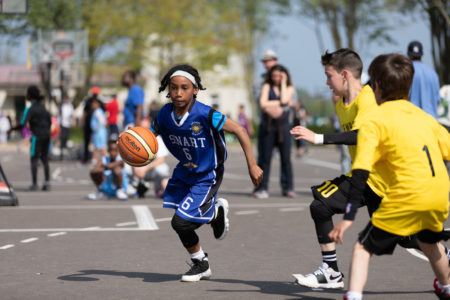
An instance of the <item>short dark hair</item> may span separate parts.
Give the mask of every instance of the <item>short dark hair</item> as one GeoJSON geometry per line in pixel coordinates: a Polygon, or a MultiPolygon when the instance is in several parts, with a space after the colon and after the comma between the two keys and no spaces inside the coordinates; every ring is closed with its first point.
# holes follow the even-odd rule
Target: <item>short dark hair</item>
{"type": "Polygon", "coordinates": [[[44,97],[40,94],[40,92],[39,88],[35,85],[29,85],[27,89],[26,96],[28,99],[35,100],[39,102],[39,101],[43,100],[44,97]]]}
{"type": "Polygon", "coordinates": [[[274,84],[272,80],[272,75],[274,71],[278,71],[286,73],[287,77],[287,86],[291,86],[292,85],[291,78],[289,72],[287,68],[280,64],[278,64],[274,66],[268,71],[265,81],[265,83],[267,83],[271,86],[275,85],[274,84]]]}
{"type": "Polygon", "coordinates": [[[136,80],[136,76],[137,76],[136,72],[132,70],[128,70],[123,74],[128,74],[133,80],[134,81],[136,80]]]}
{"type": "MultiPolygon", "coordinates": [[[[159,92],[161,92],[165,90],[168,85],[169,85],[172,74],[179,70],[184,71],[192,75],[195,79],[195,81],[199,90],[203,90],[207,89],[203,87],[201,82],[201,78],[200,77],[197,69],[187,64],[181,64],[173,67],[166,73],[161,81],[161,84],[159,88],[159,92]]],[[[168,93],[166,97],[170,99],[170,93],[168,93]]],[[[196,98],[195,94],[193,98],[196,98]]]]}
{"type": "Polygon", "coordinates": [[[408,99],[414,73],[414,68],[410,59],[404,55],[398,54],[383,54],[385,55],[380,55],[375,58],[370,65],[368,72],[370,77],[370,82],[374,89],[376,82],[381,92],[381,96],[383,100],[408,99]]]}
{"type": "Polygon", "coordinates": [[[359,55],[354,51],[347,48],[343,48],[336,51],[329,53],[327,50],[323,56],[322,54],[321,61],[322,65],[325,66],[329,65],[333,67],[338,73],[345,69],[349,70],[355,78],[360,78],[362,73],[363,64],[359,55]]]}

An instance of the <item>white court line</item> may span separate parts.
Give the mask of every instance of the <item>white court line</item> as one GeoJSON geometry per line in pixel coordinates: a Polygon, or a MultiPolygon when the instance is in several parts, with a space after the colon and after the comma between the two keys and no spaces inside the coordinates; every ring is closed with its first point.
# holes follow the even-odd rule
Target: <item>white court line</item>
{"type": "Polygon", "coordinates": [[[406,252],[407,251],[412,255],[419,258],[420,259],[421,259],[428,262],[429,261],[427,257],[424,255],[418,252],[416,249],[406,248],[406,252]]]}
{"type": "Polygon", "coordinates": [[[257,214],[260,212],[257,210],[250,210],[246,211],[239,211],[235,212],[235,215],[246,215],[257,214]]]}
{"type": "Polygon", "coordinates": [[[33,242],[38,240],[38,238],[35,237],[26,239],[19,241],[22,243],[28,243],[33,242]]]}
{"type": "Polygon", "coordinates": [[[142,205],[134,205],[133,204],[132,209],[136,217],[137,222],[138,226],[139,229],[158,230],[159,228],[155,221],[151,212],[148,206],[142,205]]]}
{"type": "Polygon", "coordinates": [[[302,207],[292,207],[288,208],[280,208],[279,211],[282,212],[291,212],[302,211],[305,209],[302,207]]]}
{"type": "Polygon", "coordinates": [[[310,165],[323,167],[335,170],[339,170],[340,172],[341,168],[340,165],[336,163],[333,163],[315,159],[309,158],[309,159],[305,161],[305,163],[310,165]]]}
{"type": "MultiPolygon", "coordinates": [[[[128,209],[134,205],[126,204],[98,205],[94,204],[92,205],[32,205],[12,207],[6,206],[1,208],[4,210],[71,210],[102,209],[128,209]]],[[[246,203],[248,204],[240,203],[232,204],[232,208],[279,208],[288,207],[309,206],[311,203],[282,203],[278,202],[276,203],[246,203]]],[[[151,204],[149,205],[145,205],[149,208],[162,208],[162,204],[151,204]]]]}
{"type": "Polygon", "coordinates": [[[146,229],[138,228],[134,227],[134,228],[123,227],[119,228],[116,227],[110,228],[92,227],[91,229],[81,228],[31,228],[9,229],[0,229],[0,233],[13,232],[15,233],[20,232],[58,232],[62,231],[69,232],[111,232],[118,231],[116,232],[123,231],[142,231],[157,230],[155,229],[146,229]]]}
{"type": "Polygon", "coordinates": [[[10,244],[0,247],[0,250],[4,250],[14,247],[14,244],[10,244]]]}
{"type": "Polygon", "coordinates": [[[47,236],[52,237],[54,237],[64,235],[67,233],[65,232],[55,232],[57,233],[53,233],[47,234],[47,236]]]}
{"type": "Polygon", "coordinates": [[[97,229],[101,229],[100,228],[99,226],[92,226],[94,227],[81,228],[82,232],[83,230],[88,231],[89,231],[97,229]]]}
{"type": "Polygon", "coordinates": [[[126,226],[130,226],[135,225],[138,223],[134,221],[131,222],[127,222],[117,223],[116,226],[121,227],[126,226]]]}
{"type": "Polygon", "coordinates": [[[61,169],[62,168],[58,167],[52,172],[52,179],[54,179],[55,180],[59,178],[61,173],[61,169]]]}
{"type": "Polygon", "coordinates": [[[172,217],[167,217],[169,218],[163,218],[155,219],[156,222],[160,222],[171,221],[172,219],[172,217]]]}

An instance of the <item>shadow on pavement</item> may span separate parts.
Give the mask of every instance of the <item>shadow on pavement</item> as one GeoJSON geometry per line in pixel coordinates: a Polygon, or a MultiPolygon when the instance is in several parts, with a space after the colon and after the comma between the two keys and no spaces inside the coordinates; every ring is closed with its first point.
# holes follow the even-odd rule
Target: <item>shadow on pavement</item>
{"type": "Polygon", "coordinates": [[[285,298],[290,300],[297,299],[319,299],[332,300],[337,299],[335,295],[339,294],[343,295],[343,291],[330,290],[326,293],[334,294],[332,298],[324,298],[323,296],[319,296],[315,297],[310,295],[301,295],[301,293],[309,293],[313,292],[311,289],[300,286],[291,282],[271,281],[252,281],[229,279],[211,279],[211,281],[216,282],[232,284],[243,284],[259,288],[259,290],[249,289],[251,290],[238,290],[234,289],[232,290],[220,289],[210,290],[210,291],[235,293],[246,292],[262,293],[263,294],[271,295],[293,297],[291,298],[285,298]]]}
{"type": "Polygon", "coordinates": [[[81,270],[76,274],[66,275],[58,277],[59,280],[72,281],[96,281],[101,280],[94,275],[118,276],[132,278],[141,278],[145,282],[153,282],[158,283],[172,281],[180,281],[180,275],[176,274],[168,274],[141,272],[124,272],[108,270],[81,270]]]}
{"type": "MultiPolygon", "coordinates": [[[[232,290],[221,289],[209,290],[217,292],[230,293],[249,292],[260,293],[269,295],[286,296],[286,300],[303,299],[323,299],[327,300],[332,299],[342,299],[346,290],[314,290],[310,288],[300,286],[292,282],[270,281],[251,281],[231,279],[211,279],[211,281],[216,282],[232,284],[243,284],[259,288],[259,290],[249,289],[251,290],[238,290],[234,289],[232,290]],[[321,295],[314,296],[314,292],[321,295]],[[329,298],[322,294],[329,294],[329,298]],[[302,295],[302,293],[308,293],[308,295],[302,295]]],[[[384,292],[372,291],[365,291],[364,294],[369,295],[384,295],[383,298],[389,298],[389,295],[433,294],[433,291],[427,290],[429,291],[388,291],[384,292]]]]}

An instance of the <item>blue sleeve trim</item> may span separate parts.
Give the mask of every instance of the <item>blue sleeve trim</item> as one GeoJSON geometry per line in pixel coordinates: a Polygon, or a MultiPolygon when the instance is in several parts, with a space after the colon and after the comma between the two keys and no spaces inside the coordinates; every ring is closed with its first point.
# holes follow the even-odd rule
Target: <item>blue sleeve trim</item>
{"type": "Polygon", "coordinates": [[[26,107],[28,108],[25,108],[20,124],[20,125],[24,126],[26,121],[27,115],[30,107],[26,107]]]}
{"type": "Polygon", "coordinates": [[[217,130],[217,131],[221,131],[224,125],[226,120],[226,116],[225,116],[221,113],[217,111],[214,111],[212,114],[212,124],[213,128],[217,130]]]}

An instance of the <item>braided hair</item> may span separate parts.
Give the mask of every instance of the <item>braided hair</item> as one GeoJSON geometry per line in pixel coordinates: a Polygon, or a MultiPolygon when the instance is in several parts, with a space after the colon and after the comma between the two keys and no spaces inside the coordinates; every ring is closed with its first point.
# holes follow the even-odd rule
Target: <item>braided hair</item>
{"type": "MultiPolygon", "coordinates": [[[[173,67],[166,73],[161,81],[161,85],[159,88],[159,92],[161,92],[165,90],[168,85],[169,85],[172,74],[179,70],[182,71],[188,72],[190,74],[194,77],[197,84],[197,88],[200,90],[204,90],[207,89],[203,87],[201,83],[201,79],[198,73],[197,69],[187,64],[181,64],[173,67]]],[[[165,96],[170,99],[170,93],[169,93],[165,96]]],[[[194,95],[194,100],[196,97],[196,95],[194,95]]]]}

